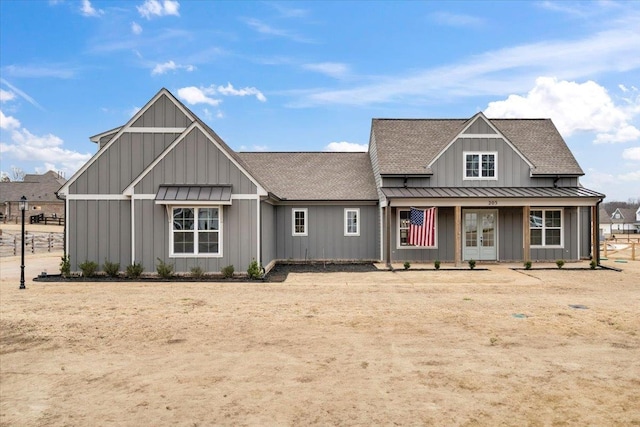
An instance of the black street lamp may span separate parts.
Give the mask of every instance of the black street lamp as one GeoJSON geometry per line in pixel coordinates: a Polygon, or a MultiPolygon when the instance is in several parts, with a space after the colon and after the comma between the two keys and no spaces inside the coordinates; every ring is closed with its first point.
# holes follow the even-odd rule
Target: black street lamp
{"type": "Polygon", "coordinates": [[[24,263],[25,249],[25,212],[28,208],[27,198],[23,195],[19,202],[19,208],[21,212],[22,220],[22,238],[21,243],[22,247],[21,254],[21,272],[20,285],[19,289],[26,289],[24,275],[24,269],[25,267],[24,263]]]}

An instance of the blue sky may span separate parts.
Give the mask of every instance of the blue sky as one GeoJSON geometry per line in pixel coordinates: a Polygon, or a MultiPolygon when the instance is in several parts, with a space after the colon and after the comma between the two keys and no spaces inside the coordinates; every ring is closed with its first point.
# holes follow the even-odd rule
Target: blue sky
{"type": "Polygon", "coordinates": [[[490,117],[551,117],[586,173],[581,182],[587,187],[608,194],[607,200],[640,199],[640,1],[543,2],[364,2],[264,2],[140,0],[124,1],[73,0],[29,1],[0,1],[0,171],[12,175],[12,168],[20,168],[28,173],[61,170],[69,177],[98,149],[88,137],[123,124],[161,88],[166,87],[212,127],[236,151],[277,151],[366,150],[372,118],[467,118],[481,110],[490,117]]]}

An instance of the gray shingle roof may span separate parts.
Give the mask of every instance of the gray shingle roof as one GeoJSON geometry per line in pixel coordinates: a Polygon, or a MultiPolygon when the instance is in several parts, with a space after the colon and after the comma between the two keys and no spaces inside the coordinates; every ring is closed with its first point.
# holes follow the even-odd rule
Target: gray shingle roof
{"type": "MultiPolygon", "coordinates": [[[[463,129],[470,119],[374,119],[372,123],[372,136],[375,140],[381,174],[422,174],[429,173],[426,167],[463,129]]],[[[533,174],[568,175],[580,175],[584,174],[571,152],[550,119],[488,119],[534,166],[533,174]]]]}
{"type": "Polygon", "coordinates": [[[239,156],[248,166],[250,172],[272,193],[280,199],[295,200],[378,200],[374,178],[368,153],[326,152],[240,152],[239,156]]]}
{"type": "Polygon", "coordinates": [[[26,181],[0,182],[0,203],[7,202],[14,202],[19,200],[24,195],[30,203],[45,202],[63,202],[56,197],[55,193],[60,189],[61,185],[65,182],[63,178],[59,178],[57,173],[51,171],[41,175],[28,174],[24,176],[26,181]]]}

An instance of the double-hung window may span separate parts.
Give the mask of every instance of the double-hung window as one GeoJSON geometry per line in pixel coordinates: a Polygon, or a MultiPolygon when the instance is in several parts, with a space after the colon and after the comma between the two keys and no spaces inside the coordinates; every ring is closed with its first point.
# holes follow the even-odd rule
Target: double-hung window
{"type": "Polygon", "coordinates": [[[465,152],[464,153],[464,180],[493,180],[497,179],[497,153],[465,152]]]}
{"type": "Polygon", "coordinates": [[[562,209],[532,209],[530,212],[530,242],[531,246],[546,247],[563,247],[562,209]]]}
{"type": "Polygon", "coordinates": [[[305,208],[301,209],[297,209],[293,208],[292,211],[292,236],[308,236],[307,222],[308,210],[305,208]]]}
{"type": "Polygon", "coordinates": [[[360,236],[360,210],[357,208],[352,208],[344,210],[345,216],[345,223],[344,236],[360,236]]]}
{"type": "Polygon", "coordinates": [[[221,230],[222,219],[221,215],[222,211],[220,207],[173,207],[172,212],[171,235],[171,256],[179,257],[188,256],[221,256],[222,241],[221,230]]]}

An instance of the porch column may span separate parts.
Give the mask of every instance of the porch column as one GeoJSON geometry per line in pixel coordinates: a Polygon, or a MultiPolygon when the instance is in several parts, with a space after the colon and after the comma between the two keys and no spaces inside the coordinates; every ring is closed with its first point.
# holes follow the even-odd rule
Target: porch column
{"type": "Polygon", "coordinates": [[[523,232],[523,261],[526,262],[531,260],[530,249],[530,206],[524,206],[523,209],[523,228],[522,226],[523,232]]]}
{"type": "Polygon", "coordinates": [[[597,204],[591,207],[591,221],[592,229],[591,250],[591,254],[592,260],[596,260],[596,265],[600,265],[599,236],[599,213],[598,202],[597,204]]]}
{"type": "Polygon", "coordinates": [[[461,206],[457,205],[454,208],[454,216],[455,238],[454,248],[455,252],[454,256],[455,266],[462,266],[462,244],[461,223],[462,225],[461,216],[461,206]]]}
{"type": "Polygon", "coordinates": [[[391,265],[391,220],[390,205],[389,201],[387,205],[384,209],[385,223],[384,240],[385,242],[384,247],[385,253],[384,257],[387,265],[389,268],[391,265]]]}

